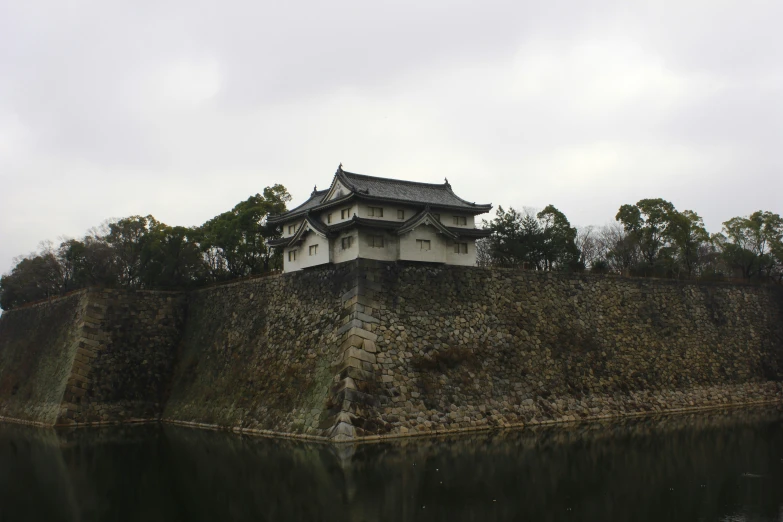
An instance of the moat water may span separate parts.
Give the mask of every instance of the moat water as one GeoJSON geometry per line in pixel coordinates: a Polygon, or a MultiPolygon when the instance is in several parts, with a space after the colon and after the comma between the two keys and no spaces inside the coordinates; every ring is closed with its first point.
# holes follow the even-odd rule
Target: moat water
{"type": "Polygon", "coordinates": [[[167,426],[144,426],[56,431],[0,423],[0,521],[433,521],[556,520],[603,521],[783,521],[783,412],[770,408],[657,418],[620,424],[592,424],[441,439],[412,439],[401,442],[335,447],[323,444],[297,443],[167,426]]]}

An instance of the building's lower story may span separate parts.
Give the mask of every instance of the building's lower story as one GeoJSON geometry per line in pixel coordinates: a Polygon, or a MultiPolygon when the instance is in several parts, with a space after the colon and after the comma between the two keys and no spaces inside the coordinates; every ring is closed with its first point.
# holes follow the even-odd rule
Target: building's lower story
{"type": "Polygon", "coordinates": [[[368,223],[358,218],[335,227],[325,227],[322,223],[305,220],[300,229],[293,237],[283,238],[269,244],[283,249],[284,271],[289,272],[329,263],[339,263],[359,258],[387,261],[414,261],[469,266],[476,266],[476,240],[487,236],[487,231],[480,229],[457,229],[444,226],[434,218],[425,216],[420,222],[408,227],[384,226],[376,222],[368,223]]]}

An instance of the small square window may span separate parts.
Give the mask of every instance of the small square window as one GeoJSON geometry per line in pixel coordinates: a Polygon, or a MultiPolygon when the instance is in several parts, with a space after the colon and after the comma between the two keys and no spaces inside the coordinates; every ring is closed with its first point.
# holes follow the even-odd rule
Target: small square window
{"type": "Polygon", "coordinates": [[[373,236],[369,236],[368,243],[369,241],[369,246],[379,248],[383,248],[384,246],[384,237],[381,235],[371,235],[373,236]]]}
{"type": "Polygon", "coordinates": [[[293,234],[293,233],[295,229],[295,225],[289,225],[288,228],[288,234],[293,234]]]}
{"type": "Polygon", "coordinates": [[[312,256],[317,255],[318,244],[314,245],[310,245],[309,248],[309,255],[312,256]]]}
{"type": "Polygon", "coordinates": [[[431,241],[429,240],[417,239],[416,241],[418,246],[420,250],[427,251],[431,250],[431,241]]]}
{"type": "Polygon", "coordinates": [[[342,243],[342,249],[345,250],[350,249],[352,244],[352,236],[350,236],[342,238],[341,245],[342,243]]]}
{"type": "Polygon", "coordinates": [[[368,215],[371,217],[383,217],[383,208],[381,207],[368,207],[368,215]]]}
{"type": "Polygon", "coordinates": [[[350,214],[351,210],[350,208],[346,208],[341,210],[341,219],[346,219],[350,218],[350,214]]]}
{"type": "Polygon", "coordinates": [[[405,211],[403,210],[398,210],[397,213],[397,218],[400,220],[404,220],[405,216],[405,211]]]}
{"type": "Polygon", "coordinates": [[[459,226],[465,226],[467,222],[466,221],[466,217],[464,216],[453,216],[453,224],[459,226]]]}
{"type": "Polygon", "coordinates": [[[467,254],[467,243],[456,242],[455,244],[454,242],[454,252],[457,254],[467,254]]]}
{"type": "Polygon", "coordinates": [[[288,252],[288,260],[289,262],[297,260],[296,259],[296,250],[292,250],[288,252]]]}

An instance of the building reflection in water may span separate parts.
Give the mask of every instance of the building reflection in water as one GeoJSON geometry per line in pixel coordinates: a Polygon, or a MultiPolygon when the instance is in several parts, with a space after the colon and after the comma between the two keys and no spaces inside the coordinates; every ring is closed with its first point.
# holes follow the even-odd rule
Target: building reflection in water
{"type": "Polygon", "coordinates": [[[664,417],[617,424],[588,424],[437,439],[412,439],[383,443],[337,446],[276,440],[166,426],[142,426],[56,431],[0,424],[0,522],[21,520],[258,521],[366,521],[615,520],[620,521],[783,520],[783,414],[776,408],[664,417]]]}

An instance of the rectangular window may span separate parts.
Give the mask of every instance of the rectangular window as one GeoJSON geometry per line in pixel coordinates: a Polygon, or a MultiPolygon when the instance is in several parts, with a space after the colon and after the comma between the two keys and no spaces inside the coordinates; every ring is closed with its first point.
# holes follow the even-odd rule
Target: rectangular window
{"type": "Polygon", "coordinates": [[[329,213],[327,216],[327,224],[331,224],[332,220],[332,213],[329,213]]]}
{"type": "Polygon", "coordinates": [[[429,240],[417,239],[416,241],[418,246],[420,250],[427,251],[431,250],[431,241],[429,240]]]}
{"type": "Polygon", "coordinates": [[[293,234],[293,233],[295,229],[295,225],[289,225],[288,228],[288,234],[293,234]]]}
{"type": "Polygon", "coordinates": [[[466,224],[466,217],[464,216],[453,216],[453,224],[456,225],[461,226],[465,226],[466,224]]]}
{"type": "Polygon", "coordinates": [[[352,236],[350,236],[342,238],[342,249],[345,250],[350,249],[352,244],[352,236]]]}
{"type": "Polygon", "coordinates": [[[404,210],[398,210],[397,212],[397,216],[399,220],[404,220],[405,216],[405,214],[404,210]]]}
{"type": "Polygon", "coordinates": [[[383,208],[379,207],[368,207],[369,215],[371,217],[383,217],[383,208]]]}
{"type": "Polygon", "coordinates": [[[351,210],[350,208],[346,208],[341,210],[341,219],[346,219],[350,218],[350,214],[351,210]]]}
{"type": "Polygon", "coordinates": [[[463,243],[457,242],[454,245],[454,252],[457,254],[467,254],[467,243],[463,243]]]}
{"type": "Polygon", "coordinates": [[[288,260],[289,262],[297,260],[296,259],[296,250],[292,250],[288,252],[288,260]]]}
{"type": "Polygon", "coordinates": [[[317,254],[318,244],[309,246],[309,255],[312,256],[317,255],[317,254]]]}
{"type": "Polygon", "coordinates": [[[373,236],[369,236],[369,246],[372,247],[383,248],[384,246],[384,237],[380,235],[371,235],[373,236]]]}

